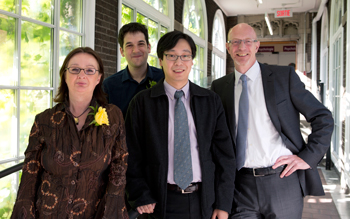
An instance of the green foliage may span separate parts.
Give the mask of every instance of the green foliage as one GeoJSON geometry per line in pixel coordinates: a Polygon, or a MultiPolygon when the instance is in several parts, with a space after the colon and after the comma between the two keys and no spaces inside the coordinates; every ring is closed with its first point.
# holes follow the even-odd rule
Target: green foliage
{"type": "Polygon", "coordinates": [[[15,13],[16,11],[17,0],[0,0],[0,9],[11,12],[15,13]]]}

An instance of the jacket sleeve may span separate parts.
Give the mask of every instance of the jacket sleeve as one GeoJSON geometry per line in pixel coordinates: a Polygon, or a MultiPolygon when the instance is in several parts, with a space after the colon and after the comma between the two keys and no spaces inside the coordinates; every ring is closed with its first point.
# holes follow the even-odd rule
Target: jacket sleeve
{"type": "Polygon", "coordinates": [[[42,143],[45,142],[41,138],[40,125],[38,121],[38,116],[36,116],[35,121],[30,133],[28,146],[25,152],[25,156],[24,165],[22,170],[22,174],[21,181],[18,192],[16,201],[13,210],[11,218],[36,218],[36,195],[38,188],[40,184],[40,177],[42,170],[41,159],[41,155],[42,143]]]}
{"type": "Polygon", "coordinates": [[[215,164],[215,173],[216,177],[215,184],[215,208],[231,213],[234,191],[234,184],[236,169],[236,162],[234,152],[234,146],[227,125],[224,110],[219,96],[215,93],[215,102],[217,115],[217,119],[214,134],[212,140],[213,159],[215,164]]]}
{"type": "Polygon", "coordinates": [[[117,121],[119,121],[117,134],[115,144],[112,148],[112,153],[111,162],[109,167],[108,182],[106,192],[103,198],[100,202],[98,208],[95,218],[116,218],[127,219],[128,217],[127,210],[125,204],[125,191],[126,179],[127,161],[128,155],[126,143],[125,131],[124,120],[121,111],[113,108],[111,111],[118,111],[118,117],[117,121]]]}
{"type": "Polygon", "coordinates": [[[141,111],[144,108],[138,104],[138,95],[131,100],[126,116],[126,122],[127,142],[130,154],[129,158],[127,176],[127,180],[126,191],[129,203],[133,209],[135,209],[140,206],[149,204],[156,203],[156,201],[153,197],[151,193],[150,189],[147,183],[146,178],[145,163],[146,163],[142,148],[144,145],[144,141],[143,134],[146,127],[143,126],[142,114],[141,111]]]}
{"type": "Polygon", "coordinates": [[[308,141],[306,145],[297,155],[309,164],[311,168],[316,168],[318,164],[326,152],[330,145],[331,135],[332,135],[334,123],[331,112],[321,103],[313,96],[313,94],[306,90],[304,84],[300,80],[298,76],[292,68],[290,68],[289,80],[290,82],[290,96],[293,104],[301,114],[303,114],[307,121],[311,124],[312,130],[311,134],[308,137],[308,141]]]}

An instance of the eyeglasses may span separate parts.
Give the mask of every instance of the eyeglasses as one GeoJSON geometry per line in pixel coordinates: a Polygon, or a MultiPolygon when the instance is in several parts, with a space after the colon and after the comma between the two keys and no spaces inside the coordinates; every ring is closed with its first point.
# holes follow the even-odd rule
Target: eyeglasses
{"type": "Polygon", "coordinates": [[[76,67],[69,67],[71,68],[66,68],[66,70],[67,70],[72,74],[79,74],[81,71],[82,69],[86,75],[93,75],[97,72],[95,71],[100,71],[93,68],[88,68],[84,69],[76,67]]]}
{"type": "Polygon", "coordinates": [[[172,61],[176,61],[178,58],[179,56],[181,60],[184,61],[191,61],[192,59],[192,55],[179,55],[181,56],[169,54],[163,54],[165,55],[167,60],[172,61]]]}
{"type": "Polygon", "coordinates": [[[241,43],[242,41],[246,46],[250,46],[254,43],[252,42],[257,42],[257,40],[251,39],[246,39],[242,40],[238,39],[232,39],[234,40],[230,40],[226,42],[228,43],[235,46],[239,46],[241,43]]]}

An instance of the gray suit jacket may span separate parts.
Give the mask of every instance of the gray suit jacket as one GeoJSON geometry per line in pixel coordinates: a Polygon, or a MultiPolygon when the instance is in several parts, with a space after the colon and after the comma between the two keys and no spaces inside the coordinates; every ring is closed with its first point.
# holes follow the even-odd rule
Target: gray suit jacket
{"type": "MultiPolygon", "coordinates": [[[[287,147],[292,153],[297,155],[309,164],[312,169],[304,170],[298,170],[299,181],[304,195],[324,195],[322,184],[317,169],[317,165],[320,161],[329,147],[333,128],[333,120],[331,112],[308,91],[307,91],[292,67],[266,65],[259,63],[261,70],[264,94],[266,103],[266,107],[273,124],[287,147]],[[300,125],[299,113],[305,116],[306,120],[311,124],[312,132],[308,137],[308,143],[305,143],[301,134],[300,125]]],[[[227,120],[232,139],[235,143],[235,133],[236,126],[234,110],[234,88],[235,74],[230,74],[213,81],[211,88],[214,92],[218,93],[223,103],[227,120]]]]}

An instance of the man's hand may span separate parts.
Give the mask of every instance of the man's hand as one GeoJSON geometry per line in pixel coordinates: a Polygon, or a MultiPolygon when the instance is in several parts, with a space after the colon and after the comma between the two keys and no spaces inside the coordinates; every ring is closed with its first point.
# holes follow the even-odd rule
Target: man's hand
{"type": "Polygon", "coordinates": [[[217,209],[216,208],[213,212],[211,219],[217,219],[215,218],[222,219],[228,219],[228,212],[221,210],[217,209]]]}
{"type": "Polygon", "coordinates": [[[277,159],[275,163],[272,167],[274,169],[282,165],[287,165],[284,170],[280,175],[280,178],[283,178],[284,176],[288,177],[289,176],[294,172],[299,169],[303,170],[312,168],[306,163],[306,162],[296,155],[285,155],[287,156],[282,156],[277,159]]]}
{"type": "Polygon", "coordinates": [[[153,213],[156,203],[152,203],[154,204],[150,204],[137,207],[136,210],[140,213],[138,214],[149,213],[147,214],[153,213]]]}

